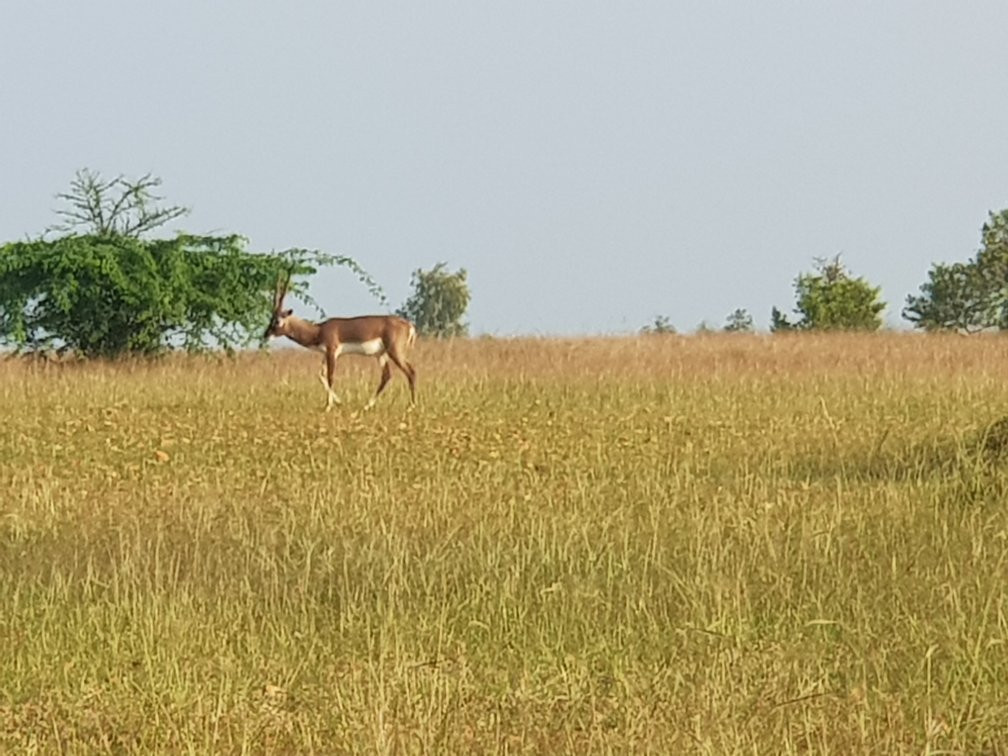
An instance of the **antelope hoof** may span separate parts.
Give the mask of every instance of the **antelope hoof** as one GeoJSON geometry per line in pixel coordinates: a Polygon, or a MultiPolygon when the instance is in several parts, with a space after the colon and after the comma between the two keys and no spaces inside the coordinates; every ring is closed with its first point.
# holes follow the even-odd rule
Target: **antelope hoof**
{"type": "Polygon", "coordinates": [[[364,406],[362,410],[366,412],[371,410],[375,405],[375,400],[373,399],[369,400],[364,406]]]}

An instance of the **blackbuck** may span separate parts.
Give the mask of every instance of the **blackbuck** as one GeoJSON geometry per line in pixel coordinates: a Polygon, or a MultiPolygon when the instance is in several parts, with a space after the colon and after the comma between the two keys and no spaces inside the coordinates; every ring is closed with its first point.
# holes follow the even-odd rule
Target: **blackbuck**
{"type": "Polygon", "coordinates": [[[364,409],[371,409],[391,378],[392,373],[390,361],[403,372],[409,383],[412,406],[416,400],[416,371],[406,358],[408,349],[415,343],[416,333],[413,323],[396,316],[365,316],[328,319],[318,324],[296,317],[291,309],[284,309],[284,300],[290,280],[288,276],[278,281],[274,297],[273,315],[263,338],[284,336],[304,347],[325,353],[325,359],[319,378],[327,392],[326,411],[341,401],[333,389],[337,359],[342,354],[353,354],[376,357],[382,370],[380,381],[374,396],[369,400],[364,409]]]}

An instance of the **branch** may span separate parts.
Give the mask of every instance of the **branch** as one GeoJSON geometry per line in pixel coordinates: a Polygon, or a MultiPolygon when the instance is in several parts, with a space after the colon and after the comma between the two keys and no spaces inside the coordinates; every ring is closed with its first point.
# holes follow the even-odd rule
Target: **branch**
{"type": "Polygon", "coordinates": [[[132,183],[121,174],[110,180],[104,182],[98,173],[82,168],[71,182],[71,192],[57,194],[56,198],[68,203],[70,208],[55,211],[67,222],[49,227],[46,231],[71,232],[84,225],[91,233],[101,236],[121,235],[135,237],[173,220],[189,212],[188,208],[182,206],[156,207],[155,203],[164,198],[152,193],[151,188],[161,185],[161,180],[148,173],[132,183]],[[119,193],[113,200],[108,194],[114,190],[119,193]]]}

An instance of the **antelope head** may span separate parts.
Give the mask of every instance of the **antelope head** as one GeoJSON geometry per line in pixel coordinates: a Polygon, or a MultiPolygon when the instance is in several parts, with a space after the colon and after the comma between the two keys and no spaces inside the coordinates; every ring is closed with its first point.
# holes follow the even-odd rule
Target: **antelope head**
{"type": "Polygon", "coordinates": [[[286,335],[286,321],[292,314],[292,309],[284,309],[284,299],[290,283],[291,275],[288,271],[285,277],[282,273],[278,278],[274,295],[272,316],[269,324],[264,334],[264,339],[286,335]]]}

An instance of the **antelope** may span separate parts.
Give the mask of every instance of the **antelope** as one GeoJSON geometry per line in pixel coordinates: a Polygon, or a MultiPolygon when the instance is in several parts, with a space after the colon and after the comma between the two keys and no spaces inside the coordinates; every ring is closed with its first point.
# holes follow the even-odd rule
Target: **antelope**
{"type": "Polygon", "coordinates": [[[279,280],[274,295],[272,318],[264,334],[264,339],[284,336],[304,347],[325,353],[325,357],[319,378],[327,392],[326,411],[341,403],[333,388],[337,359],[342,354],[354,354],[376,357],[382,370],[381,378],[374,396],[365,405],[364,410],[371,409],[391,378],[392,373],[390,361],[402,371],[409,383],[412,407],[416,401],[415,391],[416,371],[406,358],[406,352],[416,341],[416,330],[412,323],[400,317],[378,315],[328,319],[318,324],[295,316],[291,309],[284,309],[284,300],[290,281],[290,274],[279,280]]]}

